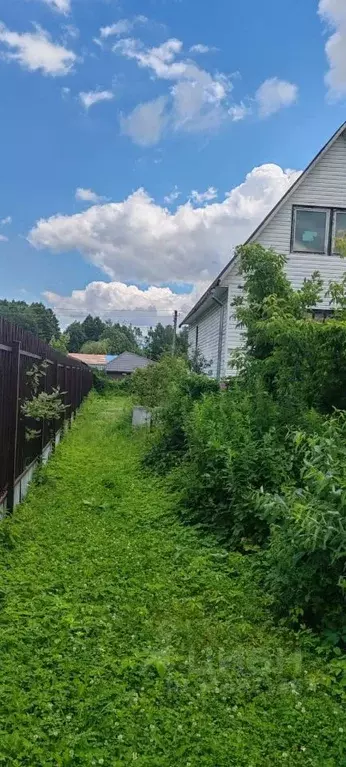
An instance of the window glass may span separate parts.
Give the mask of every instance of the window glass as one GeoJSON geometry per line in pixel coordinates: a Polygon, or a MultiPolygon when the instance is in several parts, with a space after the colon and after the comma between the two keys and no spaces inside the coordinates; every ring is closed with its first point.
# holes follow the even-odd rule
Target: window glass
{"type": "Polygon", "coordinates": [[[297,251],[320,253],[326,253],[326,247],[327,212],[321,210],[297,209],[295,212],[294,238],[293,249],[297,251]]]}
{"type": "Polygon", "coordinates": [[[340,248],[339,241],[346,239],[346,211],[338,211],[335,213],[334,234],[334,253],[340,253],[340,248]]]}

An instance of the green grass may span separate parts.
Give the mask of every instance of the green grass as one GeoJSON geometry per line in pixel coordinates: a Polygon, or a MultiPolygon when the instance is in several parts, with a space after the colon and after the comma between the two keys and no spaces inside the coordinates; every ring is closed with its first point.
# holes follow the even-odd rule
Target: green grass
{"type": "Polygon", "coordinates": [[[0,598],[0,764],[34,767],[91,765],[153,767],[270,767],[274,765],[340,767],[346,764],[346,710],[326,685],[323,662],[301,652],[294,636],[273,626],[265,598],[253,581],[247,558],[222,551],[211,538],[202,539],[195,529],[183,526],[175,514],[175,500],[164,481],[143,475],[139,464],[144,442],[123,425],[124,400],[90,397],[72,429],[8,526],[2,527],[0,598]]]}

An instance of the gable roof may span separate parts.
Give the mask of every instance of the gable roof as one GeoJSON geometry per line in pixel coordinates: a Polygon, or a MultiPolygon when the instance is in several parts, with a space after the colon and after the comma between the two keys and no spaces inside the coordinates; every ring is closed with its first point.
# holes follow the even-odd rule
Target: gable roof
{"type": "MultiPolygon", "coordinates": [[[[344,122],[333,135],[312,160],[303,172],[291,186],[245,242],[244,244],[248,245],[259,236],[270,221],[299,187],[321,159],[343,134],[346,130],[346,122],[344,122]]],[[[215,279],[207,290],[186,316],[179,326],[187,324],[190,319],[201,307],[206,300],[211,294],[213,290],[220,285],[221,280],[224,275],[237,259],[235,253],[230,260],[215,279]]]]}
{"type": "Polygon", "coordinates": [[[152,361],[145,357],[129,352],[124,352],[116,358],[111,361],[107,364],[105,369],[107,373],[115,372],[124,373],[131,373],[135,370],[139,368],[146,368],[148,365],[153,364],[152,361]]]}
{"type": "Polygon", "coordinates": [[[93,354],[73,353],[69,353],[68,357],[70,356],[90,366],[106,366],[107,362],[106,355],[102,354],[93,354]]]}

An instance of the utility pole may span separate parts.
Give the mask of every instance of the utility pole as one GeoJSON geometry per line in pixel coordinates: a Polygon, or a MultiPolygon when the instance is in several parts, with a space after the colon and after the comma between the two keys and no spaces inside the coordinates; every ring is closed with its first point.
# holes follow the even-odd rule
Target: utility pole
{"type": "Polygon", "coordinates": [[[178,314],[177,310],[174,311],[173,328],[173,332],[172,351],[172,356],[175,356],[176,350],[177,327],[178,315],[178,314]]]}

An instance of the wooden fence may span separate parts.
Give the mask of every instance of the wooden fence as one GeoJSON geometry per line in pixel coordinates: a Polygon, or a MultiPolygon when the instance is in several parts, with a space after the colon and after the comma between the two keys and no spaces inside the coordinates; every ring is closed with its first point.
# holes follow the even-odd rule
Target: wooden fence
{"type": "Polygon", "coordinates": [[[57,441],[64,426],[71,421],[76,410],[92,387],[92,374],[87,366],[71,357],[67,357],[53,349],[34,335],[0,318],[0,507],[11,509],[21,498],[22,493],[20,487],[21,479],[27,475],[41,457],[47,454],[57,441]],[[21,403],[33,396],[28,371],[44,361],[48,364],[44,375],[41,379],[40,390],[49,393],[58,386],[64,394],[65,414],[61,421],[55,423],[53,435],[49,424],[44,423],[39,435],[33,439],[27,440],[27,430],[31,428],[38,430],[37,422],[24,417],[21,411],[21,403]]]}

